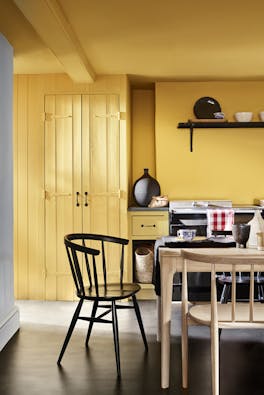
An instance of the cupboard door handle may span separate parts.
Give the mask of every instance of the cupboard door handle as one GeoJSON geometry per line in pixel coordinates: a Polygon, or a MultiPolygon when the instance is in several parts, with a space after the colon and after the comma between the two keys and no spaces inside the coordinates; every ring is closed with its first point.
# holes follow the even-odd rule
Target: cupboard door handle
{"type": "Polygon", "coordinates": [[[80,205],[79,201],[79,197],[80,193],[78,192],[76,192],[76,206],[79,207],[80,205]]]}
{"type": "Polygon", "coordinates": [[[141,224],[141,227],[151,227],[155,228],[157,226],[155,224],[151,225],[147,225],[141,224]]]}
{"type": "Polygon", "coordinates": [[[85,194],[85,204],[84,204],[87,208],[88,204],[88,192],[83,193],[85,194]]]}

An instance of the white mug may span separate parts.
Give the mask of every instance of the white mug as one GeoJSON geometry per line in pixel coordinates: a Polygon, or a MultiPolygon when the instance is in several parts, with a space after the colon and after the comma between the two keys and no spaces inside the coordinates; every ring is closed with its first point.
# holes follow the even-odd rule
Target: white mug
{"type": "Polygon", "coordinates": [[[196,235],[196,229],[180,229],[177,231],[177,235],[178,237],[183,239],[187,241],[191,241],[196,235]]]}

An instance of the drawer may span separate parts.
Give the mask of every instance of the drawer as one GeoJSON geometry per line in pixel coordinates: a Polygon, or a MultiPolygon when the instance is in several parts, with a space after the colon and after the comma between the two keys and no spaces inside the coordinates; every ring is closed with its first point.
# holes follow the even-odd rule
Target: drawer
{"type": "Polygon", "coordinates": [[[132,218],[132,236],[148,236],[157,237],[161,236],[168,235],[168,219],[166,215],[160,215],[162,216],[154,215],[142,216],[133,215],[132,218]]]}

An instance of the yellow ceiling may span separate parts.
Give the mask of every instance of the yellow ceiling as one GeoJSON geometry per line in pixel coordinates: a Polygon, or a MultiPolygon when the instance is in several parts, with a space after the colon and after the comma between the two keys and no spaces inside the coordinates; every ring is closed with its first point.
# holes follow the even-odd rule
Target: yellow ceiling
{"type": "Polygon", "coordinates": [[[178,80],[199,80],[264,79],[264,30],[263,26],[264,0],[239,1],[225,0],[216,3],[211,0],[188,1],[178,0],[16,0],[0,0],[1,9],[0,16],[0,30],[14,47],[14,73],[56,73],[67,72],[76,82],[91,82],[100,74],[127,74],[135,81],[178,80]]]}

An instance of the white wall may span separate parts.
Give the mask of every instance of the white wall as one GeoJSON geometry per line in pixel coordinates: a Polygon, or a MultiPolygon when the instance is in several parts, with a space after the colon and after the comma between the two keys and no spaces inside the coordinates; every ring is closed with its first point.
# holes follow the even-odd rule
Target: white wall
{"type": "Polygon", "coordinates": [[[4,37],[0,33],[0,351],[19,328],[19,317],[18,310],[14,305],[13,252],[13,166],[12,127],[13,84],[13,49],[4,37]]]}

